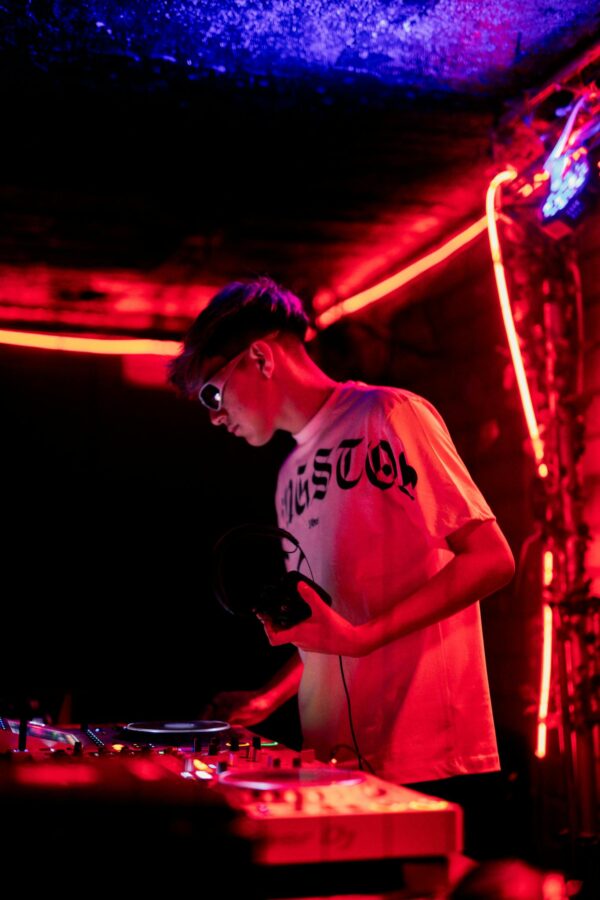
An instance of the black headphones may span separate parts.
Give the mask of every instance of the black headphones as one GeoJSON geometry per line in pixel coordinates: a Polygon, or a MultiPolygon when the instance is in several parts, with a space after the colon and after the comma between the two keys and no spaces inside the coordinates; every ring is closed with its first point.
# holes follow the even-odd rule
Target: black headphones
{"type": "Polygon", "coordinates": [[[310,617],[311,609],[298,592],[298,584],[302,582],[311,586],[325,603],[331,605],[331,598],[325,590],[299,571],[303,561],[310,565],[297,539],[289,532],[274,526],[250,524],[243,524],[228,530],[216,543],[213,550],[213,584],[216,596],[223,608],[235,615],[249,617],[259,614],[268,618],[280,629],[289,628],[310,617]],[[279,569],[283,568],[282,554],[287,556],[295,552],[299,553],[297,570],[287,572],[275,572],[269,562],[269,552],[274,549],[271,542],[266,549],[264,541],[270,542],[277,541],[277,561],[279,569]],[[283,541],[291,542],[293,550],[286,551],[282,546],[283,541]],[[252,553],[251,559],[244,565],[243,553],[252,553]]]}

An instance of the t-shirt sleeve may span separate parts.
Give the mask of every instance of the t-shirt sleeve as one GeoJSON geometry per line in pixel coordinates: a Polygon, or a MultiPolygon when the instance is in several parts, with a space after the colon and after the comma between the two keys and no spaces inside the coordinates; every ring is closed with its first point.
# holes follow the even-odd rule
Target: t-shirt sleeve
{"type": "Polygon", "coordinates": [[[444,546],[446,537],[469,522],[494,520],[495,516],[473,480],[459,455],[441,416],[428,401],[415,395],[396,401],[387,409],[384,428],[392,445],[396,447],[398,456],[399,484],[407,496],[410,513],[429,532],[435,543],[444,546]]]}

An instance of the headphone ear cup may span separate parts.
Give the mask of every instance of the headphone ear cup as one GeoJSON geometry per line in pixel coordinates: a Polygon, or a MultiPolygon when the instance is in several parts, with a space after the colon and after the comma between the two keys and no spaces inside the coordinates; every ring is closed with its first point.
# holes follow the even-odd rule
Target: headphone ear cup
{"type": "Polygon", "coordinates": [[[303,579],[297,571],[289,571],[284,574],[280,582],[280,592],[279,607],[276,618],[277,624],[282,628],[291,627],[310,617],[311,613],[311,607],[303,600],[298,591],[298,582],[303,579]]]}
{"type": "Polygon", "coordinates": [[[322,601],[332,607],[332,600],[328,592],[313,580],[305,575],[297,571],[288,571],[284,577],[296,596],[307,606],[306,602],[302,600],[301,596],[298,590],[298,584],[301,582],[311,587],[319,596],[322,601]]]}
{"type": "Polygon", "coordinates": [[[280,572],[284,569],[283,558],[277,573],[268,574],[268,568],[256,568],[256,564],[264,555],[260,542],[265,540],[278,543],[278,552],[288,557],[298,550],[299,556],[297,563],[298,570],[306,558],[298,540],[290,532],[276,526],[246,524],[233,527],[218,539],[213,549],[213,585],[215,594],[222,607],[232,614],[251,617],[258,609],[270,617],[282,628],[290,627],[309,617],[312,611],[298,591],[298,583],[302,580],[317,591],[325,602],[331,605],[331,601],[327,594],[310,579],[296,571],[280,572]],[[264,578],[250,578],[251,572],[259,575],[264,570],[264,578]]]}

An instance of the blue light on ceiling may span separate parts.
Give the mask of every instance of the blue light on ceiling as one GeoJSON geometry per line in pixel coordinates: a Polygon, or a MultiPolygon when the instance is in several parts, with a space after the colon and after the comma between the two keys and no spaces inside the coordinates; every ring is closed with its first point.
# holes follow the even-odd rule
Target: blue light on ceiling
{"type": "MultiPolygon", "coordinates": [[[[217,0],[131,0],[120,4],[111,0],[90,0],[75,4],[61,0],[42,4],[43,8],[52,9],[51,22],[37,18],[46,40],[55,41],[55,48],[82,48],[92,57],[99,55],[124,55],[133,60],[154,59],[186,68],[188,72],[207,70],[222,74],[244,71],[260,75],[332,74],[343,80],[367,75],[389,83],[423,88],[483,92],[499,84],[519,60],[572,46],[575,36],[592,27],[598,16],[597,0],[563,0],[556,6],[510,0],[490,4],[487,0],[351,0],[345,3],[328,0],[237,0],[228,3],[217,0]]],[[[37,10],[41,4],[32,2],[28,9],[37,10]]]]}

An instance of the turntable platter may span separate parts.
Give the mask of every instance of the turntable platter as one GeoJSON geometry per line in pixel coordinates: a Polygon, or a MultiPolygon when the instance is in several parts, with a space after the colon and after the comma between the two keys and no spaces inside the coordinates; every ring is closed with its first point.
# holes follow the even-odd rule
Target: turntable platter
{"type": "Polygon", "coordinates": [[[193,740],[193,737],[212,736],[229,730],[229,723],[217,720],[197,720],[193,721],[153,722],[136,722],[128,723],[123,729],[124,734],[128,737],[151,743],[175,743],[187,739],[193,740]]]}
{"type": "Polygon", "coordinates": [[[219,775],[219,783],[230,786],[252,790],[263,790],[267,791],[306,787],[318,787],[334,785],[355,785],[361,783],[365,780],[364,772],[320,767],[315,768],[281,769],[267,769],[251,771],[243,771],[227,770],[219,775]]]}

